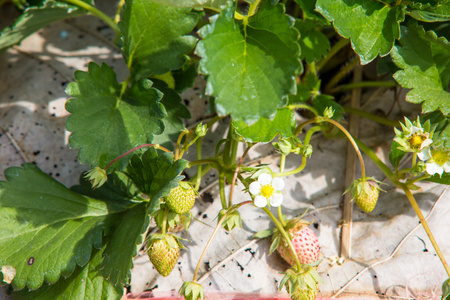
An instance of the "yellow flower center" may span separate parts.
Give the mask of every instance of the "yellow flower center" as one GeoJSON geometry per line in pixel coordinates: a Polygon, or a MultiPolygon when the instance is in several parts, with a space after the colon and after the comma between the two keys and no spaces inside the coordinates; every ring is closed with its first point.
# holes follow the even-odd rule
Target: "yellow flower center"
{"type": "Polygon", "coordinates": [[[266,198],[268,198],[272,196],[274,191],[274,189],[272,185],[268,184],[263,186],[262,185],[261,191],[261,195],[266,198]]]}
{"type": "Polygon", "coordinates": [[[432,158],[434,162],[441,166],[445,164],[449,159],[449,157],[448,153],[440,150],[434,150],[436,151],[432,151],[432,158]]]}
{"type": "Polygon", "coordinates": [[[423,134],[415,134],[409,138],[408,143],[409,143],[411,148],[415,150],[420,150],[421,148],[422,143],[427,139],[427,136],[423,134]]]}

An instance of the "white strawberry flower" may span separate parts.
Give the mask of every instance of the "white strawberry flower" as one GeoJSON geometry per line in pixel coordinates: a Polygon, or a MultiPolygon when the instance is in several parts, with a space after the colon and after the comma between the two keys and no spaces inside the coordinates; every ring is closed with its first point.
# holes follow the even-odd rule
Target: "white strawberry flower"
{"type": "Polygon", "coordinates": [[[265,207],[269,202],[271,206],[277,207],[280,206],[283,200],[283,196],[282,192],[285,184],[282,178],[277,177],[273,178],[270,174],[264,173],[259,176],[257,181],[251,183],[249,187],[249,192],[254,196],[254,204],[258,207],[265,207]]]}
{"type": "Polygon", "coordinates": [[[424,161],[426,166],[426,170],[428,174],[432,175],[439,174],[441,177],[444,172],[450,172],[450,152],[438,149],[430,149],[428,148],[417,154],[420,160],[424,161]]]}

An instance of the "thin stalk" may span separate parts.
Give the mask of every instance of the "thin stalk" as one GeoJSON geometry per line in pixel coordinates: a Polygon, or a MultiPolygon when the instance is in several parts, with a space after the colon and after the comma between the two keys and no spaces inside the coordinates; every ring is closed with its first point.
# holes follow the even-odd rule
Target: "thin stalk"
{"type": "MultiPolygon", "coordinates": [[[[198,192],[201,183],[202,171],[202,164],[199,164],[197,167],[197,175],[196,179],[195,190],[197,190],[198,192]]],[[[201,160],[202,158],[202,146],[201,141],[202,143],[202,138],[199,138],[196,143],[197,145],[197,160],[201,160]]]]}
{"type": "Polygon", "coordinates": [[[62,0],[63,2],[75,5],[86,10],[90,12],[101,19],[109,26],[113,29],[117,37],[121,35],[121,32],[119,28],[112,18],[111,18],[95,7],[83,1],[79,0],[62,0]]]}
{"type": "Polygon", "coordinates": [[[118,4],[114,19],[115,23],[118,23],[120,20],[120,16],[124,3],[125,5],[125,0],[120,0],[120,2],[118,4]]]}
{"type": "Polygon", "coordinates": [[[417,154],[415,153],[413,153],[412,158],[412,168],[414,168],[416,166],[417,162],[417,154]]]}
{"type": "Polygon", "coordinates": [[[282,225],[267,207],[263,207],[262,209],[272,220],[288,244],[291,250],[296,261],[297,269],[300,270],[302,269],[302,266],[297,255],[294,247],[292,243],[291,238],[285,230],[283,226],[282,225]]]}
{"type": "MultiPolygon", "coordinates": [[[[283,217],[281,205],[277,207],[277,210],[278,218],[283,227],[287,226],[286,225],[286,223],[283,217]]],[[[286,155],[281,155],[280,162],[280,173],[283,173],[285,168],[286,155]]]]}
{"type": "Polygon", "coordinates": [[[334,89],[333,89],[329,92],[334,93],[340,91],[342,91],[360,88],[373,87],[388,87],[386,88],[395,87],[399,85],[394,81],[362,81],[360,82],[352,83],[339,86],[334,89]]]}
{"type": "Polygon", "coordinates": [[[219,173],[219,191],[221,202],[223,208],[227,208],[227,204],[225,192],[225,171],[224,173],[223,171],[219,173]]]}
{"type": "Polygon", "coordinates": [[[207,127],[208,129],[212,127],[212,125],[218,121],[219,121],[225,117],[222,116],[216,116],[210,120],[207,124],[207,127]]]}
{"type": "Polygon", "coordinates": [[[340,124],[334,120],[332,119],[325,119],[325,121],[330,123],[334,125],[340,129],[346,136],[353,146],[354,149],[357,155],[361,165],[361,176],[364,180],[365,176],[365,165],[360,151],[357,144],[351,134],[340,124]]]}
{"type": "Polygon", "coordinates": [[[217,160],[218,159],[210,158],[208,159],[202,159],[194,161],[189,162],[189,166],[191,167],[202,164],[210,164],[218,166],[219,164],[217,160]]]}
{"type": "Polygon", "coordinates": [[[297,109],[305,109],[311,111],[315,116],[319,116],[317,110],[310,106],[305,104],[293,104],[288,106],[288,108],[292,110],[297,109]]]}
{"type": "Polygon", "coordinates": [[[359,57],[357,56],[355,56],[352,60],[333,77],[328,83],[325,88],[325,91],[327,91],[327,93],[343,78],[355,67],[360,63],[359,57]]]}
{"type": "Polygon", "coordinates": [[[161,231],[163,235],[164,234],[167,232],[167,223],[169,211],[169,208],[166,204],[165,208],[163,222],[161,231]]]}
{"type": "Polygon", "coordinates": [[[180,152],[179,157],[182,158],[184,154],[187,150],[195,141],[190,141],[191,137],[192,137],[193,133],[195,130],[195,128],[192,128],[187,134],[187,136],[183,145],[180,152]]]}
{"type": "MultiPolygon", "coordinates": [[[[301,165],[297,168],[293,170],[289,171],[282,172],[276,173],[273,174],[274,177],[279,177],[292,175],[298,173],[302,171],[306,165],[306,157],[304,156],[302,156],[302,160],[301,165]]],[[[311,138],[314,133],[321,130],[320,126],[314,126],[309,130],[305,136],[304,143],[305,146],[310,144],[309,143],[311,138]]]]}
{"type": "Polygon", "coordinates": [[[154,147],[155,149],[159,149],[164,151],[167,152],[172,152],[164,147],[163,147],[158,144],[145,144],[138,146],[126,152],[112,160],[104,169],[105,171],[113,164],[117,161],[129,154],[139,149],[146,147],[154,147]]]}
{"type": "Polygon", "coordinates": [[[196,267],[195,272],[194,270],[193,282],[196,282],[199,269],[207,250],[211,244],[216,234],[221,226],[221,225],[225,219],[233,210],[237,209],[243,205],[252,203],[251,199],[250,201],[245,201],[231,207],[222,217],[218,222],[213,232],[204,249],[200,257],[196,267]]]}
{"type": "Polygon", "coordinates": [[[186,135],[189,131],[186,129],[182,131],[179,136],[177,140],[177,143],[175,147],[175,159],[178,159],[179,157],[179,151],[181,144],[182,139],[184,135],[186,135]]]}
{"type": "Polygon", "coordinates": [[[450,268],[431,231],[421,211],[410,190],[406,184],[402,183],[397,180],[395,180],[393,172],[382,162],[370,148],[359,140],[355,138],[355,140],[363,151],[371,158],[374,162],[385,174],[391,181],[395,185],[404,191],[415,212],[419,219],[431,242],[445,269],[450,278],[450,268]]]}
{"type": "Polygon", "coordinates": [[[347,112],[359,116],[386,126],[395,127],[399,126],[399,122],[375,115],[362,110],[350,107],[344,107],[345,112],[347,112]]]}
{"type": "Polygon", "coordinates": [[[251,148],[254,144],[251,144],[251,145],[247,147],[242,156],[236,168],[234,173],[233,178],[230,189],[229,198],[229,207],[231,207],[232,203],[233,193],[238,174],[244,159],[248,153],[251,148]]]}
{"type": "Polygon", "coordinates": [[[401,188],[405,193],[413,208],[429,238],[437,254],[449,277],[450,277],[450,268],[447,262],[430,229],[425,218],[424,217],[420,209],[411,192],[407,186],[403,184],[397,184],[397,186],[401,188]]]}
{"type": "Polygon", "coordinates": [[[334,55],[335,55],[350,42],[348,39],[340,39],[337,43],[332,46],[326,57],[325,57],[321,60],[317,62],[316,67],[317,72],[319,72],[330,59],[334,57],[334,55]]]}

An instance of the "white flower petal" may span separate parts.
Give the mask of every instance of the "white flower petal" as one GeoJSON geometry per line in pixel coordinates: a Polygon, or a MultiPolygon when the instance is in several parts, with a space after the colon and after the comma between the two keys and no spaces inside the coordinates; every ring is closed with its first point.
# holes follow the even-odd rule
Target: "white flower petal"
{"type": "Polygon", "coordinates": [[[283,201],[283,194],[281,193],[273,193],[275,194],[271,197],[270,202],[271,206],[276,207],[280,206],[283,201]]]}
{"type": "Polygon", "coordinates": [[[266,185],[271,183],[272,179],[272,176],[271,175],[267,173],[265,173],[261,174],[258,178],[258,181],[261,185],[262,186],[266,185]]]}
{"type": "Polygon", "coordinates": [[[445,172],[450,172],[450,161],[447,161],[444,165],[443,167],[445,172]]]}
{"type": "Polygon", "coordinates": [[[430,159],[431,157],[429,150],[430,149],[425,149],[421,151],[422,152],[417,153],[419,159],[423,161],[426,161],[430,159]]]}
{"type": "Polygon", "coordinates": [[[435,175],[437,173],[441,175],[442,175],[443,171],[444,173],[444,168],[441,166],[435,163],[427,163],[426,165],[426,169],[427,173],[431,175],[435,175]]]}
{"type": "Polygon", "coordinates": [[[260,194],[261,188],[261,184],[259,182],[255,181],[256,182],[252,182],[249,187],[249,191],[252,195],[256,195],[260,194]]]}
{"type": "Polygon", "coordinates": [[[256,196],[254,200],[254,204],[258,207],[263,207],[267,206],[267,199],[264,197],[260,195],[256,196]]]}
{"type": "Polygon", "coordinates": [[[422,142],[420,150],[421,149],[423,149],[431,145],[433,141],[430,139],[426,139],[426,140],[422,142]]]}
{"type": "Polygon", "coordinates": [[[409,136],[413,135],[417,133],[423,133],[423,129],[415,126],[411,126],[410,130],[410,134],[409,136]]]}
{"type": "Polygon", "coordinates": [[[275,191],[282,191],[284,188],[285,184],[282,178],[278,177],[274,177],[272,181],[272,185],[275,191]]]}

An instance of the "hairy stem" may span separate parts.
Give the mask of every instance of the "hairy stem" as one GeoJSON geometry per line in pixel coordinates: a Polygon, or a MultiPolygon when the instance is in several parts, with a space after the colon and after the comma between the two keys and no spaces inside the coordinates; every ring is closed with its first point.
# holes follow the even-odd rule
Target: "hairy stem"
{"type": "Polygon", "coordinates": [[[329,81],[324,90],[328,92],[327,93],[343,78],[355,67],[359,64],[360,61],[358,56],[356,56],[343,68],[329,81]]]}
{"type": "Polygon", "coordinates": [[[62,0],[63,2],[75,5],[88,11],[101,19],[109,26],[113,29],[116,35],[116,38],[121,35],[121,32],[119,28],[112,18],[111,18],[95,7],[83,1],[79,0],[62,0]]]}
{"type": "Polygon", "coordinates": [[[230,189],[229,198],[229,208],[232,204],[233,193],[238,174],[244,159],[248,153],[251,148],[254,144],[252,144],[248,146],[244,152],[236,168],[234,173],[233,178],[230,189]]]}
{"type": "Polygon", "coordinates": [[[375,115],[362,110],[350,107],[344,107],[345,112],[347,112],[359,116],[386,126],[394,127],[399,126],[399,122],[375,115]]]}
{"type": "Polygon", "coordinates": [[[227,208],[227,204],[225,192],[225,172],[223,171],[219,173],[219,191],[222,207],[223,208],[227,208]]]}
{"type": "Polygon", "coordinates": [[[298,271],[302,269],[302,266],[291,240],[291,238],[282,225],[267,207],[263,207],[262,209],[272,220],[286,241],[290,248],[296,261],[298,271]]]}
{"type": "Polygon", "coordinates": [[[399,85],[394,81],[362,81],[360,82],[353,83],[342,85],[341,85],[330,91],[331,93],[335,93],[335,92],[348,90],[360,88],[371,87],[388,87],[386,88],[395,87],[399,85]]]}
{"type": "Polygon", "coordinates": [[[117,157],[108,164],[104,169],[105,170],[106,170],[113,164],[117,161],[131,153],[139,149],[146,147],[154,147],[155,149],[159,149],[164,151],[167,152],[172,152],[164,147],[163,147],[158,144],[145,144],[138,146],[128,151],[117,157]]]}

